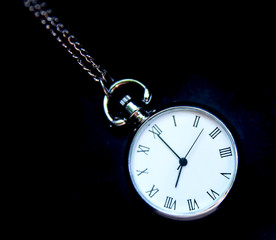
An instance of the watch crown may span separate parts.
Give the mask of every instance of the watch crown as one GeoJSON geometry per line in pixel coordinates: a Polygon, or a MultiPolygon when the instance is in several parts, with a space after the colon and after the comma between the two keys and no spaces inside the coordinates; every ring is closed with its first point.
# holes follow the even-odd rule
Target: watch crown
{"type": "Polygon", "coordinates": [[[130,100],[132,100],[130,96],[128,95],[127,95],[122,99],[121,99],[120,103],[126,110],[129,114],[130,116],[129,118],[135,117],[136,120],[140,123],[144,122],[145,121],[147,117],[143,114],[142,114],[140,110],[142,108],[138,106],[133,102],[130,100]]]}
{"type": "Polygon", "coordinates": [[[128,95],[126,95],[120,102],[120,103],[124,108],[125,106],[131,99],[132,98],[128,95]]]}

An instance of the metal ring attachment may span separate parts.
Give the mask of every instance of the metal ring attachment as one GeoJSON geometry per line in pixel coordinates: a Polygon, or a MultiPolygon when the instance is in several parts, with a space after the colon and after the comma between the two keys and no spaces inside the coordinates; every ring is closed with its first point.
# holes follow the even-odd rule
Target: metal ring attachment
{"type": "Polygon", "coordinates": [[[123,85],[130,83],[134,83],[139,85],[140,86],[144,89],[144,93],[142,101],[144,104],[148,104],[149,103],[151,99],[151,95],[149,91],[145,85],[138,81],[133,79],[122,79],[124,80],[120,80],[111,85],[111,86],[108,91],[109,93],[109,95],[105,95],[104,97],[103,104],[104,111],[108,119],[113,125],[118,126],[122,126],[126,124],[127,123],[127,119],[125,118],[112,117],[109,111],[108,106],[109,100],[112,95],[116,89],[117,89],[123,85]]]}

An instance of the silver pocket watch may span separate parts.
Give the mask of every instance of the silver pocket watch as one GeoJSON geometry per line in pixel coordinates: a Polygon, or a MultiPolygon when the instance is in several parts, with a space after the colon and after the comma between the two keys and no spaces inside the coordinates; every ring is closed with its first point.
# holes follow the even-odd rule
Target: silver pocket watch
{"type": "Polygon", "coordinates": [[[236,143],[230,131],[222,121],[210,112],[198,107],[190,106],[174,106],[155,112],[147,113],[126,94],[120,101],[121,106],[126,110],[128,117],[119,118],[113,117],[109,110],[109,104],[115,91],[124,85],[133,84],[144,90],[140,105],[145,106],[151,101],[151,95],[146,86],[137,80],[125,79],[116,82],[106,76],[107,72],[100,67],[81,44],[53,14],[44,1],[34,0],[25,0],[24,5],[41,23],[92,79],[101,85],[104,95],[104,111],[109,121],[115,126],[122,126],[131,121],[136,122],[135,133],[128,151],[128,169],[131,181],[139,196],[151,207],[162,216],[179,220],[192,220],[204,217],[215,211],[226,197],[234,183],[237,174],[238,164],[238,155],[236,143]]]}
{"type": "MultiPolygon", "coordinates": [[[[160,215],[177,220],[192,220],[204,217],[215,211],[228,194],[235,180],[238,167],[238,155],[236,143],[230,131],[222,121],[210,112],[198,107],[190,106],[174,106],[149,114],[142,113],[141,108],[135,104],[127,94],[121,101],[121,105],[126,109],[130,117],[135,119],[138,125],[128,151],[128,170],[133,186],[141,198],[160,215]]],[[[135,83],[144,88],[144,95],[142,101],[147,105],[151,98],[149,91],[144,85],[134,79],[124,79],[113,84],[110,89],[111,93],[124,84],[135,83]]],[[[128,119],[113,119],[108,110],[108,96],[104,97],[104,110],[109,120],[115,125],[121,126],[127,123],[128,119]]]]}

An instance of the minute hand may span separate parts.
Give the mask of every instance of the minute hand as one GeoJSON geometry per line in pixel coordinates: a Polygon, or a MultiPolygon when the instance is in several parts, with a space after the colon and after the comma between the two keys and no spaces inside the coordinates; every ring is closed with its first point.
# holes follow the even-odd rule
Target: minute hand
{"type": "Polygon", "coordinates": [[[162,142],[170,149],[179,160],[181,159],[178,155],[166,142],[160,135],[159,133],[158,135],[157,135],[162,142]]]}

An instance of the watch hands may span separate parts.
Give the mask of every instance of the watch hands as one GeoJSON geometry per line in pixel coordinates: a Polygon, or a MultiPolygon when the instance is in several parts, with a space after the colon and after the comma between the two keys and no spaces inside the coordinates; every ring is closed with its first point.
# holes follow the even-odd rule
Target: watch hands
{"type": "MultiPolygon", "coordinates": [[[[197,141],[204,129],[205,128],[203,128],[197,137],[188,151],[184,158],[185,159],[186,159],[188,155],[197,141]]],[[[182,166],[181,161],[180,164],[177,169],[178,169],[182,166]]]]}
{"type": "Polygon", "coordinates": [[[182,170],[183,166],[180,165],[180,170],[178,166],[179,171],[178,176],[176,181],[175,188],[177,187],[178,183],[182,170]]]}
{"type": "Polygon", "coordinates": [[[180,164],[178,168],[176,168],[180,170],[179,171],[175,186],[175,189],[177,187],[178,183],[182,170],[183,166],[186,166],[188,162],[187,162],[186,158],[182,159],[186,161],[181,162],[180,160],[180,164]]]}
{"type": "Polygon", "coordinates": [[[179,160],[179,165],[177,169],[178,170],[179,170],[177,179],[176,181],[175,188],[177,187],[182,170],[183,166],[186,166],[188,162],[186,158],[187,158],[188,155],[192,149],[195,144],[202,133],[204,129],[205,128],[203,128],[197,137],[188,151],[184,158],[179,157],[179,156],[168,144],[160,135],[161,134],[157,134],[157,135],[162,142],[166,145],[179,160]]]}
{"type": "Polygon", "coordinates": [[[175,157],[176,155],[178,159],[181,160],[181,159],[178,155],[165,141],[160,135],[159,133],[158,135],[157,135],[162,142],[175,154],[175,157]]]}
{"type": "Polygon", "coordinates": [[[178,175],[175,186],[175,188],[177,187],[178,183],[182,170],[183,166],[186,166],[188,162],[186,158],[187,158],[188,155],[192,149],[195,144],[202,133],[204,129],[205,128],[203,128],[195,140],[185,156],[185,157],[180,159],[178,168],[176,169],[179,170],[178,175]]]}

